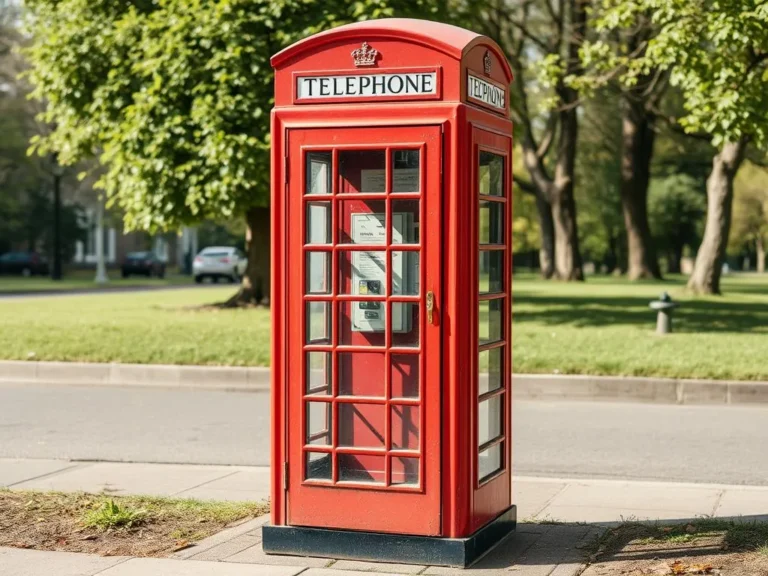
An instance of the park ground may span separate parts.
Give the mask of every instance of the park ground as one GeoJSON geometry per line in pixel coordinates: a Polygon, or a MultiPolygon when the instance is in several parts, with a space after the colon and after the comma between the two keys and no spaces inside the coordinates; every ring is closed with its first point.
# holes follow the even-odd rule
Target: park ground
{"type": "MultiPolygon", "coordinates": [[[[513,282],[513,359],[515,372],[757,380],[768,380],[768,365],[763,361],[768,324],[768,276],[730,275],[723,280],[723,297],[695,297],[685,293],[683,277],[673,277],[661,282],[632,283],[612,277],[594,277],[584,284],[545,282],[532,275],[516,275],[513,282]],[[654,334],[655,314],[647,305],[664,290],[681,304],[674,318],[674,334],[663,338],[654,334]]],[[[167,291],[24,299],[0,299],[0,360],[70,361],[243,366],[269,366],[270,312],[263,308],[228,310],[207,306],[227,299],[234,289],[228,285],[181,291],[167,291]]]]}

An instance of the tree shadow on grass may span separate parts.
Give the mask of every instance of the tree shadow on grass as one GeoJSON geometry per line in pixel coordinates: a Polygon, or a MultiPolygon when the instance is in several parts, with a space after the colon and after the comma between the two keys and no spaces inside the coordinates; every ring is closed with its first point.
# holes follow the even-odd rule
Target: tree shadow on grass
{"type": "MultiPolygon", "coordinates": [[[[533,323],[543,323],[551,326],[562,325],[577,327],[647,326],[650,331],[655,328],[656,312],[648,307],[649,299],[640,297],[580,296],[564,296],[538,295],[529,293],[514,295],[513,320],[514,324],[533,323]]],[[[673,314],[674,331],[684,333],[721,333],[725,332],[746,333],[768,333],[768,305],[761,303],[738,303],[714,300],[683,301],[673,314]]]]}

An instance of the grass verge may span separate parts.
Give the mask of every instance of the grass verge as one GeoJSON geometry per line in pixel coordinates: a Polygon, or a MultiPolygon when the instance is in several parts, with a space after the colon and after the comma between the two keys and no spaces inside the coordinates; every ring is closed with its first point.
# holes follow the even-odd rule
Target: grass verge
{"type": "Polygon", "coordinates": [[[603,574],[644,574],[662,576],[671,576],[689,574],[737,574],[741,576],[755,576],[768,574],[768,524],[760,522],[734,521],[706,518],[683,524],[661,524],[627,523],[607,531],[588,549],[590,565],[582,576],[597,576],[603,574]]]}
{"type": "Polygon", "coordinates": [[[34,549],[90,553],[103,555],[166,556],[220,531],[232,523],[266,514],[270,507],[264,502],[235,503],[148,497],[124,497],[69,493],[37,492],[0,490],[0,545],[34,549]]]}
{"type": "Polygon", "coordinates": [[[54,281],[47,277],[0,276],[0,294],[7,293],[22,293],[53,292],[67,290],[83,290],[106,291],[117,288],[154,286],[155,287],[168,287],[190,285],[194,282],[193,277],[169,273],[163,279],[134,276],[124,279],[122,278],[119,270],[108,270],[109,283],[100,285],[94,283],[94,270],[77,270],[71,272],[67,272],[61,280],[54,281]]]}
{"type": "MultiPolygon", "coordinates": [[[[516,275],[513,281],[513,368],[516,373],[545,373],[753,380],[768,380],[768,364],[764,360],[768,331],[768,275],[730,275],[723,279],[724,297],[694,297],[684,292],[684,277],[673,277],[663,282],[631,283],[623,279],[592,277],[584,284],[545,282],[531,275],[516,275]],[[647,305],[663,291],[668,291],[681,305],[675,312],[674,333],[664,337],[655,336],[655,314],[647,305]]],[[[200,309],[202,305],[225,301],[235,290],[230,286],[184,291],[110,294],[0,301],[0,359],[248,366],[270,366],[270,329],[268,309],[200,309]]]]}

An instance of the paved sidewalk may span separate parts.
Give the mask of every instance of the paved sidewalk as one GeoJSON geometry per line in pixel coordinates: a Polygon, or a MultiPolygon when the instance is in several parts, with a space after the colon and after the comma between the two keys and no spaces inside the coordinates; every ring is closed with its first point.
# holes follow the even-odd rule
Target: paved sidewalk
{"type": "MultiPolygon", "coordinates": [[[[581,479],[515,477],[514,499],[518,506],[519,530],[473,567],[465,571],[445,568],[264,555],[261,549],[261,527],[267,520],[266,516],[228,529],[166,559],[103,558],[89,555],[0,548],[0,576],[294,576],[361,576],[372,572],[385,575],[440,574],[498,575],[514,573],[518,576],[577,576],[583,569],[588,547],[607,525],[630,519],[680,521],[703,516],[737,517],[768,520],[768,487],[581,479]]],[[[199,466],[0,459],[0,488],[25,489],[168,495],[231,500],[260,499],[268,497],[269,469],[260,467],[199,466]]]]}

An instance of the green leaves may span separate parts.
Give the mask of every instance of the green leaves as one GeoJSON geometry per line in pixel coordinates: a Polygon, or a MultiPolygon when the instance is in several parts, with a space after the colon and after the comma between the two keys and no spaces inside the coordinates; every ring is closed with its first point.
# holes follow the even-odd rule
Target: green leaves
{"type": "Polygon", "coordinates": [[[269,111],[273,105],[273,74],[268,58],[290,43],[320,30],[352,19],[431,12],[437,1],[367,0],[350,3],[340,0],[142,0],[122,3],[105,0],[28,0],[31,15],[27,24],[35,40],[27,55],[34,67],[29,76],[36,88],[33,96],[48,104],[42,119],[56,127],[51,135],[33,144],[39,154],[58,150],[61,162],[69,164],[96,154],[105,168],[97,185],[105,190],[110,201],[124,211],[128,228],[171,229],[206,218],[236,215],[253,206],[265,206],[269,200],[269,111]]]}
{"type": "MultiPolygon", "coordinates": [[[[637,53],[617,56],[614,63],[625,69],[622,80],[628,86],[654,68],[670,72],[670,82],[681,90],[687,115],[680,122],[690,132],[704,131],[711,134],[715,145],[746,136],[759,145],[765,142],[768,125],[768,7],[762,0],[604,0],[595,13],[596,24],[607,36],[625,33],[640,18],[648,18],[655,31],[637,53]]],[[[582,57],[586,65],[596,70],[594,53],[601,54],[600,42],[582,49],[582,57]]]]}

